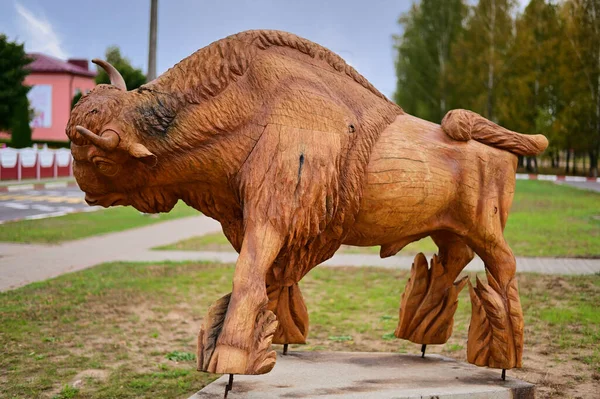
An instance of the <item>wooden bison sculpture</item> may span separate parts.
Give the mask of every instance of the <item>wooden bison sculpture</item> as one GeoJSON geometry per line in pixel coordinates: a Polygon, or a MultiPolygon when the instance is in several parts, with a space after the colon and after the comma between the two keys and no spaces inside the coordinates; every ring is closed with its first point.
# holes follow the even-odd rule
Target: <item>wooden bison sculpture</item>
{"type": "Polygon", "coordinates": [[[468,110],[450,110],[439,126],[407,114],[334,53],[308,40],[282,31],[258,30],[239,33],[215,42],[188,57],[155,80],[128,92],[120,74],[109,63],[94,60],[109,73],[111,85],[100,85],[82,98],[73,110],[66,131],[72,142],[73,171],[89,205],[105,206],[130,205],[144,213],[169,212],[179,199],[221,223],[225,235],[238,253],[231,293],[218,300],[209,310],[198,337],[198,368],[212,373],[259,374],[271,371],[277,357],[270,344],[304,343],[308,332],[308,314],[298,283],[315,266],[331,257],[341,245],[381,246],[381,257],[393,256],[407,244],[430,235],[440,250],[429,265],[422,253],[416,256],[402,301],[396,336],[422,344],[442,344],[451,334],[458,293],[468,283],[467,277],[454,281],[476,253],[485,262],[487,281],[469,285],[473,313],[468,335],[468,361],[477,365],[508,369],[522,366],[523,318],[517,287],[515,258],[503,235],[515,188],[517,155],[538,155],[549,144],[542,135],[523,135],[503,128],[468,110]]]}

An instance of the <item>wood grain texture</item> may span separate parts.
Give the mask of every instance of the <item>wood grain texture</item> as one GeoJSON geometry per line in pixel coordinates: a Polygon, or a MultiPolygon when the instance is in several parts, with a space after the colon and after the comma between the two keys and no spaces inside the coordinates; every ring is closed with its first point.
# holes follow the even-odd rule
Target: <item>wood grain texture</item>
{"type": "Polygon", "coordinates": [[[267,286],[267,294],[269,298],[269,303],[267,308],[275,314],[279,324],[273,338],[273,343],[278,344],[305,344],[308,333],[309,321],[308,312],[300,289],[297,283],[287,286],[283,286],[273,285],[267,286]]]}
{"type": "MultiPolygon", "coordinates": [[[[514,193],[517,154],[537,154],[548,144],[544,137],[513,133],[467,110],[449,111],[441,126],[407,115],[336,54],[306,39],[282,31],[256,30],[233,35],[215,42],[188,57],[153,81],[133,91],[123,91],[116,75],[113,85],[99,85],[74,106],[66,131],[73,144],[74,174],[89,204],[105,206],[130,205],[143,212],[168,212],[179,199],[220,222],[224,233],[238,253],[231,294],[211,307],[199,335],[199,370],[229,373],[265,373],[276,361],[269,343],[304,343],[309,332],[308,313],[297,283],[314,267],[332,256],[341,244],[364,246],[381,245],[381,256],[392,256],[411,242],[431,235],[440,250],[429,270],[423,258],[417,258],[404,302],[398,334],[417,341],[440,342],[449,337],[457,292],[465,282],[453,283],[475,252],[484,260],[498,297],[486,289],[473,289],[481,306],[474,306],[473,318],[484,332],[495,326],[488,321],[496,308],[504,307],[507,324],[491,336],[498,352],[512,361],[520,356],[522,345],[518,321],[522,319],[514,277],[517,265],[502,235],[514,193]],[[512,338],[501,341],[501,329],[512,338]]],[[[502,356],[477,355],[478,364],[499,367],[502,356]]],[[[475,354],[482,345],[472,338],[475,354]]]]}
{"type": "Polygon", "coordinates": [[[453,318],[458,302],[458,295],[467,283],[467,276],[454,283],[455,277],[452,268],[448,269],[435,254],[431,261],[431,268],[428,268],[425,256],[421,253],[416,256],[411,269],[411,274],[405,290],[402,296],[398,326],[395,332],[396,337],[406,339],[419,344],[445,344],[451,335],[453,326],[453,318]]]}
{"type": "Polygon", "coordinates": [[[517,155],[535,155],[545,150],[548,145],[548,140],[542,135],[525,135],[510,131],[490,121],[471,111],[459,109],[449,111],[442,120],[441,125],[442,129],[451,137],[456,140],[466,141],[473,139],[483,143],[494,147],[508,150],[517,155]]]}
{"type": "Polygon", "coordinates": [[[469,362],[477,365],[508,369],[516,367],[522,367],[522,355],[524,326],[521,306],[517,290],[516,278],[511,279],[508,290],[503,298],[502,289],[491,275],[488,275],[488,284],[484,283],[477,278],[476,288],[469,283],[469,288],[472,306],[472,317],[468,335],[467,357],[469,362]]]}
{"type": "Polygon", "coordinates": [[[229,303],[231,294],[228,294],[212,304],[203,320],[203,323],[198,334],[197,349],[197,366],[198,370],[207,370],[214,351],[216,347],[217,339],[221,331],[229,303]]]}
{"type": "Polygon", "coordinates": [[[252,344],[246,362],[238,362],[232,367],[228,361],[223,369],[223,361],[219,362],[219,356],[226,356],[230,354],[222,350],[218,354],[214,354],[217,347],[217,340],[221,333],[231,298],[231,293],[221,298],[210,307],[199,332],[197,344],[197,370],[215,373],[225,373],[250,375],[267,373],[274,367],[276,360],[276,353],[270,348],[278,323],[274,314],[270,310],[264,309],[258,313],[253,331],[252,344]]]}

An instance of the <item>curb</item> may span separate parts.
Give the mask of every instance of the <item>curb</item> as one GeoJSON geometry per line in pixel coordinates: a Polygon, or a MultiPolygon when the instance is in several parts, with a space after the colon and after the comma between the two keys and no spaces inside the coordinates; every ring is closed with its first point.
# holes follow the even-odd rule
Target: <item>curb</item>
{"type": "Polygon", "coordinates": [[[40,214],[28,216],[21,218],[6,220],[0,220],[0,225],[8,223],[18,222],[26,220],[33,220],[50,218],[64,216],[70,214],[83,213],[94,212],[103,208],[99,206],[95,206],[93,207],[83,208],[78,210],[70,211],[64,211],[49,213],[40,214]]]}
{"type": "Polygon", "coordinates": [[[26,190],[38,190],[58,188],[73,187],[78,187],[77,183],[73,181],[67,181],[65,182],[55,182],[41,183],[25,184],[21,184],[6,186],[0,186],[0,193],[8,192],[12,192],[26,190]]]}
{"type": "Polygon", "coordinates": [[[534,180],[557,181],[585,182],[596,182],[600,183],[600,178],[576,176],[549,175],[533,174],[524,174],[516,173],[516,180],[534,180]]]}

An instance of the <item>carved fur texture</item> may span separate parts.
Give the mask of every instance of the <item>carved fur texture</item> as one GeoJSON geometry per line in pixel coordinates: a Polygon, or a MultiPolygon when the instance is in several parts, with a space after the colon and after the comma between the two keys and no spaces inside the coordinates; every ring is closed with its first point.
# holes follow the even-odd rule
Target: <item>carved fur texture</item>
{"type": "Polygon", "coordinates": [[[458,302],[458,295],[467,283],[467,276],[454,283],[454,273],[449,273],[438,257],[434,255],[431,261],[431,268],[428,268],[427,261],[424,255],[421,253],[416,256],[411,269],[411,274],[401,300],[399,320],[398,326],[395,332],[396,337],[406,339],[419,344],[445,344],[451,335],[453,327],[453,318],[458,302]]]}
{"type": "Polygon", "coordinates": [[[211,305],[204,319],[198,335],[197,350],[197,369],[200,371],[208,371],[210,360],[216,347],[217,340],[222,329],[230,299],[232,294],[227,294],[211,305]]]}
{"type": "Polygon", "coordinates": [[[456,109],[448,112],[443,119],[441,124],[442,128],[447,135],[456,140],[465,141],[473,139],[488,145],[506,150],[518,155],[525,155],[534,156],[544,151],[548,145],[548,140],[542,135],[526,135],[514,132],[504,128],[486,119],[474,112],[461,109],[456,109]]]}
{"type": "Polygon", "coordinates": [[[245,374],[261,374],[268,373],[274,366],[276,362],[276,352],[271,349],[272,340],[278,324],[274,313],[268,310],[265,310],[260,312],[257,318],[254,333],[255,331],[253,342],[254,342],[245,374]]]}
{"type": "Polygon", "coordinates": [[[472,316],[468,334],[467,357],[469,362],[481,366],[488,366],[498,368],[509,369],[522,366],[523,330],[524,332],[522,311],[518,295],[516,278],[512,279],[506,292],[501,288],[492,276],[488,274],[488,284],[483,282],[477,278],[476,288],[469,283],[469,288],[472,306],[472,316]]]}
{"type": "Polygon", "coordinates": [[[297,283],[287,286],[271,286],[267,287],[267,294],[269,298],[269,302],[268,309],[274,312],[279,323],[273,339],[273,343],[278,344],[305,344],[308,333],[309,322],[308,317],[308,312],[300,289],[297,283]]]}
{"type": "MultiPolygon", "coordinates": [[[[236,370],[235,374],[246,374],[250,375],[267,373],[274,367],[276,360],[276,352],[271,349],[271,345],[278,323],[274,313],[266,308],[258,313],[255,323],[250,348],[247,354],[247,361],[243,370],[236,370]]],[[[218,339],[221,333],[232,294],[228,294],[211,305],[204,319],[198,335],[197,348],[197,370],[215,373],[224,373],[228,371],[219,369],[218,364],[213,357],[216,348],[218,339]]]]}

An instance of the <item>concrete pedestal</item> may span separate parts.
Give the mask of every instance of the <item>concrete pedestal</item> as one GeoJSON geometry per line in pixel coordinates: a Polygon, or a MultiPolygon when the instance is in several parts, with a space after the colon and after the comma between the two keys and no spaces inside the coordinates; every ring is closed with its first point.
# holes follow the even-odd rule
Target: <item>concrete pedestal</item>
{"type": "MultiPolygon", "coordinates": [[[[310,352],[289,352],[287,356],[278,355],[276,366],[269,374],[255,376],[236,375],[234,379],[233,390],[229,392],[228,399],[247,398],[265,399],[278,398],[390,398],[465,399],[469,398],[520,399],[535,398],[534,385],[508,377],[505,382],[501,380],[501,370],[493,370],[481,368],[437,355],[428,355],[424,358],[414,355],[382,353],[310,352]]],[[[225,387],[228,381],[228,375],[224,375],[194,395],[189,399],[223,398],[225,387]]]]}

